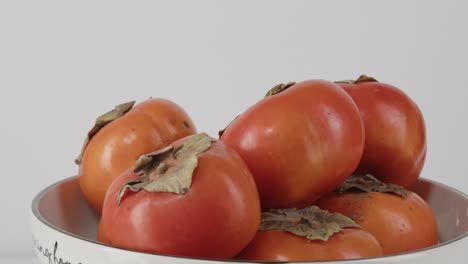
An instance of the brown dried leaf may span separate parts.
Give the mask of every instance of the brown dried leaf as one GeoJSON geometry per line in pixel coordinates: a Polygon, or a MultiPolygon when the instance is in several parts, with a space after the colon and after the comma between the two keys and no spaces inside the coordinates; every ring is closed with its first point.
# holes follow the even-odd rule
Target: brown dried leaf
{"type": "Polygon", "coordinates": [[[343,215],[336,213],[331,213],[316,206],[312,206],[301,209],[292,208],[288,209],[275,209],[262,213],[262,218],[259,230],[263,231],[270,230],[280,230],[289,232],[299,236],[305,237],[309,240],[321,240],[326,241],[335,233],[339,232],[347,227],[359,227],[359,225],[349,218],[343,215]]]}
{"type": "Polygon", "coordinates": [[[136,101],[132,101],[115,106],[115,108],[105,113],[97,118],[94,125],[89,132],[88,132],[79,155],[75,160],[75,162],[78,166],[80,164],[85,150],[91,139],[105,126],[126,113],[131,110],[136,101]]]}
{"type": "Polygon", "coordinates": [[[353,80],[347,80],[335,81],[335,83],[339,83],[354,84],[362,83],[367,82],[377,82],[379,81],[374,78],[366,75],[362,75],[357,78],[359,79],[353,80]]]}
{"type": "Polygon", "coordinates": [[[381,182],[370,174],[364,175],[353,175],[345,180],[341,185],[336,191],[339,193],[343,193],[352,190],[357,190],[366,192],[370,192],[393,193],[405,197],[410,193],[405,189],[398,185],[392,184],[388,184],[381,182]]]}
{"type": "Polygon", "coordinates": [[[279,83],[281,84],[276,85],[268,91],[264,97],[266,98],[267,97],[280,93],[285,90],[297,83],[295,82],[289,82],[285,84],[283,83],[279,83]]]}
{"type": "Polygon", "coordinates": [[[128,182],[120,189],[117,201],[118,205],[125,194],[127,190],[137,192],[143,189],[149,192],[169,192],[179,194],[183,194],[189,191],[192,181],[193,173],[198,164],[198,155],[209,148],[213,139],[205,133],[201,133],[186,138],[182,144],[176,148],[169,146],[154,152],[141,156],[137,161],[134,168],[134,173],[143,173],[140,177],[128,182]]]}

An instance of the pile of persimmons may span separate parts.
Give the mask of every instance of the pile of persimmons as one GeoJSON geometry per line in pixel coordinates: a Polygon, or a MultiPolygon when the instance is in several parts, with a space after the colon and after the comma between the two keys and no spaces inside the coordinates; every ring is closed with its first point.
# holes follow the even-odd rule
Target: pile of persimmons
{"type": "Polygon", "coordinates": [[[311,80],[276,85],[260,100],[238,116],[214,137],[198,131],[188,114],[177,104],[165,99],[149,99],[139,103],[132,102],[121,104],[97,118],[94,126],[88,133],[80,155],[75,161],[79,166],[78,177],[81,191],[93,208],[101,214],[97,240],[109,245],[142,252],[209,259],[231,259],[255,261],[306,261],[366,258],[408,252],[438,244],[436,220],[430,208],[422,198],[410,191],[420,175],[426,157],[426,134],[423,116],[417,105],[399,88],[364,75],[355,80],[333,82],[322,80],[311,80]]]}

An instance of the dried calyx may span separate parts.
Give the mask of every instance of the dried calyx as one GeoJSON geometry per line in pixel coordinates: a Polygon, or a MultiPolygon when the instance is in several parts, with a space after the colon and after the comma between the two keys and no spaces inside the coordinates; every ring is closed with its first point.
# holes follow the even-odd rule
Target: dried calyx
{"type": "Polygon", "coordinates": [[[370,174],[362,175],[355,174],[345,180],[341,185],[335,192],[342,193],[352,191],[374,192],[391,193],[405,197],[410,193],[401,186],[393,184],[387,184],[380,181],[371,175],[370,174]]]}
{"type": "Polygon", "coordinates": [[[79,155],[75,160],[75,163],[79,165],[80,164],[85,150],[91,139],[105,126],[126,113],[131,110],[135,103],[135,101],[125,103],[115,106],[115,108],[105,113],[97,118],[94,125],[89,132],[88,132],[79,155]]]}
{"type": "Polygon", "coordinates": [[[141,174],[139,177],[126,183],[120,190],[117,199],[117,204],[119,204],[127,191],[137,192],[143,189],[149,192],[169,192],[179,194],[183,194],[189,191],[192,181],[193,172],[198,164],[198,155],[208,149],[211,145],[213,139],[205,133],[201,133],[186,138],[179,146],[169,146],[148,154],[140,156],[136,162],[134,168],[134,173],[141,174]]]}
{"type": "Polygon", "coordinates": [[[357,78],[359,79],[353,80],[347,80],[335,81],[335,83],[341,83],[352,84],[356,84],[368,82],[378,82],[378,80],[372,77],[366,75],[362,75],[357,78]]]}
{"type": "Polygon", "coordinates": [[[274,230],[286,231],[296,235],[304,237],[309,240],[319,240],[326,241],[334,234],[342,230],[347,227],[359,227],[359,225],[349,218],[343,215],[336,213],[331,213],[316,206],[312,206],[301,209],[292,208],[288,209],[274,209],[263,213],[259,230],[261,231],[274,230]]]}
{"type": "Polygon", "coordinates": [[[275,86],[268,91],[264,97],[266,98],[267,97],[280,93],[285,90],[289,88],[295,84],[297,83],[295,82],[289,82],[285,84],[283,83],[281,83],[275,86]]]}

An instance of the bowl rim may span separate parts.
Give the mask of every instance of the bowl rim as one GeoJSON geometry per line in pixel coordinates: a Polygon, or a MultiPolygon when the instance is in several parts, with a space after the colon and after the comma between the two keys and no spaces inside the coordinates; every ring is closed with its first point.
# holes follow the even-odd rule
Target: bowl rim
{"type": "MultiPolygon", "coordinates": [[[[46,192],[60,184],[74,180],[78,178],[77,176],[71,176],[53,183],[42,189],[39,193],[35,195],[31,203],[31,211],[34,217],[45,226],[66,236],[73,238],[99,246],[106,247],[114,250],[151,256],[156,256],[167,257],[190,260],[199,260],[211,263],[221,262],[250,263],[319,263],[340,262],[347,263],[368,260],[384,259],[394,257],[398,257],[415,254],[433,249],[444,247],[468,237],[468,231],[461,235],[451,240],[432,246],[412,251],[375,257],[341,260],[307,261],[273,262],[275,261],[255,261],[232,259],[215,259],[179,256],[175,255],[151,253],[127,249],[105,244],[98,241],[82,237],[67,231],[48,222],[40,213],[38,207],[39,202],[46,192]]],[[[440,182],[422,177],[417,180],[419,181],[434,184],[450,190],[468,200],[468,195],[461,191],[455,188],[440,182]]]]}

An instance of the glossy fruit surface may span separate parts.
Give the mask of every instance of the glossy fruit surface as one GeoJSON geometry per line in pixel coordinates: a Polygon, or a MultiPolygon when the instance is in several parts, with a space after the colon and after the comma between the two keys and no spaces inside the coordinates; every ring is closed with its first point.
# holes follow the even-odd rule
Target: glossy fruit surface
{"type": "Polygon", "coordinates": [[[356,173],[373,175],[384,182],[397,184],[408,189],[412,187],[418,178],[424,165],[427,150],[425,124],[422,113],[414,101],[400,89],[389,84],[378,82],[371,77],[361,76],[357,81],[346,83],[339,83],[353,99],[359,108],[365,127],[365,144],[363,156],[356,173]]]}
{"type": "Polygon", "coordinates": [[[205,146],[206,142],[187,143],[189,139],[206,140],[206,135],[198,134],[178,141],[156,154],[144,155],[151,158],[149,163],[141,166],[146,172],[126,171],[112,184],[106,196],[102,217],[102,227],[111,244],[123,248],[147,252],[191,257],[212,258],[232,258],[244,248],[256,233],[260,220],[260,201],[253,177],[245,164],[236,152],[224,146],[222,142],[212,139],[211,143],[205,146]],[[206,148],[194,153],[190,153],[199,148],[201,143],[206,148]]]}
{"type": "Polygon", "coordinates": [[[355,170],[361,158],[364,145],[364,127],[357,108],[350,96],[338,85],[324,80],[310,80],[293,84],[279,85],[272,89],[268,96],[251,107],[239,116],[225,129],[220,138],[226,145],[236,150],[247,164],[255,179],[260,195],[263,209],[295,207],[300,205],[305,201],[314,202],[323,194],[334,189],[348,176],[355,170]]]}
{"type": "Polygon", "coordinates": [[[411,251],[435,245],[438,243],[437,224],[431,209],[424,200],[414,193],[410,192],[406,198],[395,194],[374,192],[367,193],[363,192],[351,192],[341,194],[334,193],[330,193],[323,197],[317,204],[320,207],[331,212],[341,213],[351,218],[365,230],[372,234],[379,242],[382,247],[384,255],[393,254],[411,251]]]}
{"type": "Polygon", "coordinates": [[[85,145],[82,155],[77,161],[79,165],[78,177],[81,190],[89,202],[97,211],[101,212],[106,191],[114,179],[133,165],[137,158],[141,155],[166,146],[176,140],[195,133],[196,129],[187,113],[178,105],[168,100],[162,99],[149,99],[134,106],[132,103],[120,105],[125,107],[124,111],[119,110],[114,121],[107,116],[98,118],[99,125],[91,130],[89,143],[85,145]]]}
{"type": "Polygon", "coordinates": [[[376,239],[369,233],[360,229],[358,225],[351,219],[341,214],[331,213],[316,206],[309,206],[299,209],[294,208],[278,209],[273,209],[262,213],[261,223],[258,231],[255,237],[237,258],[245,260],[266,261],[309,261],[332,260],[340,260],[371,257],[382,255],[382,250],[376,239]]]}
{"type": "Polygon", "coordinates": [[[367,232],[357,229],[347,229],[333,235],[328,241],[310,241],[302,237],[282,231],[263,231],[258,233],[246,249],[237,257],[238,259],[256,261],[309,261],[342,260],[382,256],[382,250],[379,244],[375,238],[367,232]]]}

